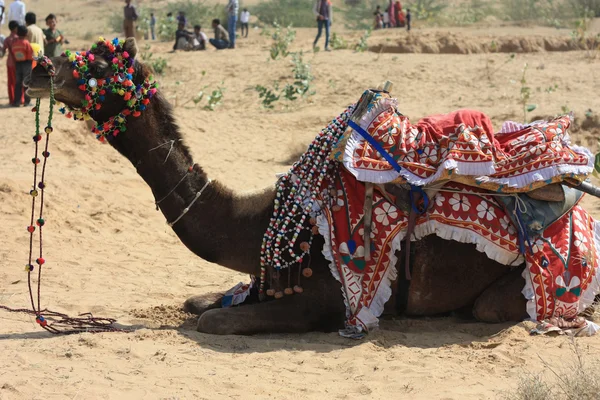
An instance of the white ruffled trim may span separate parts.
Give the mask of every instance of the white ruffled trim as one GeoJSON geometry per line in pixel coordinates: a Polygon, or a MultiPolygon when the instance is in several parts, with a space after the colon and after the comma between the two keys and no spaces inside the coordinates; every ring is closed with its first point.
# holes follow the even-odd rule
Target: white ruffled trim
{"type": "Polygon", "coordinates": [[[446,240],[453,240],[462,243],[475,244],[478,251],[484,253],[491,259],[504,265],[515,266],[521,265],[525,259],[520,253],[513,253],[504,249],[493,242],[478,234],[470,230],[462,228],[449,226],[434,220],[430,220],[416,226],[414,231],[415,239],[419,240],[431,234],[435,234],[439,237],[446,240]]]}
{"type": "MultiPolygon", "coordinates": [[[[588,307],[593,304],[595,300],[595,296],[600,292],[600,266],[596,265],[596,273],[586,290],[582,294],[579,301],[579,307],[578,311],[582,312],[588,307]]],[[[600,221],[594,220],[594,240],[595,244],[596,256],[597,261],[600,261],[600,221]]]]}
{"type": "Polygon", "coordinates": [[[535,292],[531,280],[530,267],[528,262],[521,276],[525,279],[525,286],[522,291],[523,295],[527,301],[526,304],[526,310],[530,321],[537,322],[537,312],[535,292]]]}

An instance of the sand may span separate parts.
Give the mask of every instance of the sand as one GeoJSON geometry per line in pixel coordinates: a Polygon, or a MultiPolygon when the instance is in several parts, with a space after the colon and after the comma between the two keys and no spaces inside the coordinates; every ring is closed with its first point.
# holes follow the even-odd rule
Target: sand
{"type": "MultiPolygon", "coordinates": [[[[0,312],[0,399],[231,399],[343,399],[348,398],[475,399],[494,398],[515,387],[520,376],[545,371],[541,358],[558,369],[568,366],[575,357],[567,339],[563,337],[529,337],[530,324],[489,325],[449,318],[382,320],[382,328],[361,341],[346,340],[333,333],[259,335],[252,337],[217,337],[194,332],[194,320],[178,309],[187,296],[227,289],[246,277],[201,260],[184,248],[154,208],[151,193],[129,163],[108,146],[98,143],[82,124],[57,116],[51,140],[47,182],[47,224],[44,231],[47,263],[43,284],[43,306],[71,314],[90,312],[139,327],[134,333],[86,334],[56,337],[41,330],[30,316],[0,312]]],[[[401,111],[413,118],[469,106],[487,112],[497,125],[505,119],[522,118],[518,101],[522,66],[528,62],[527,85],[532,88],[532,102],[539,104],[532,116],[558,115],[563,107],[573,110],[581,120],[589,107],[597,114],[600,88],[600,63],[585,52],[519,54],[488,77],[486,65],[500,66],[508,60],[509,54],[399,54],[355,53],[350,50],[313,54],[309,52],[314,29],[300,29],[293,50],[303,50],[314,71],[316,94],[307,100],[278,106],[273,112],[262,109],[252,86],[286,80],[291,70],[290,60],[268,61],[269,40],[254,29],[235,51],[168,54],[171,43],[151,44],[155,56],[168,58],[167,75],[160,77],[163,89],[177,107],[174,114],[196,159],[213,177],[240,191],[258,189],[274,183],[275,174],[288,169],[290,155],[309,142],[316,133],[366,89],[388,79],[394,81],[401,111]],[[223,104],[210,112],[186,103],[206,84],[211,90],[222,83],[226,93],[223,104]]],[[[0,107],[0,304],[26,308],[28,301],[26,281],[27,231],[34,122],[31,110],[0,107]]],[[[93,26],[92,6],[99,2],[82,2],[65,20],[63,28],[84,34],[87,26],[93,26]]],[[[595,147],[600,129],[595,122],[573,133],[574,142],[595,147]]],[[[576,339],[591,365],[597,367],[600,341],[598,337],[576,339]]],[[[519,29],[495,27],[491,35],[546,36],[547,28],[519,29]]],[[[403,40],[404,31],[373,33],[373,44],[403,40]]],[[[483,28],[460,29],[463,40],[479,40],[483,28]]],[[[600,219],[600,202],[587,197],[586,208],[600,219]]],[[[79,37],[71,37],[73,49],[90,45],[79,37]]],[[[50,1],[34,2],[44,13],[52,8],[50,1]]],[[[0,87],[5,88],[6,77],[3,60],[0,87]]],[[[440,29],[422,31],[430,36],[445,32],[440,29]]],[[[4,88],[0,93],[0,104],[8,103],[4,88]]],[[[551,32],[547,35],[568,35],[568,31],[551,32]]],[[[344,33],[351,39],[360,33],[344,33]]]]}

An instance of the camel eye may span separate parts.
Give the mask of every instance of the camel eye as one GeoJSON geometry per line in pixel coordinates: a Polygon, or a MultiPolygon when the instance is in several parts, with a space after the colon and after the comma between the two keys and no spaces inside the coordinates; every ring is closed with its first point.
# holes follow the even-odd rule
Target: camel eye
{"type": "Polygon", "coordinates": [[[108,65],[105,63],[100,63],[96,62],[98,63],[92,63],[89,68],[91,75],[97,78],[99,78],[103,77],[105,72],[108,65]]]}

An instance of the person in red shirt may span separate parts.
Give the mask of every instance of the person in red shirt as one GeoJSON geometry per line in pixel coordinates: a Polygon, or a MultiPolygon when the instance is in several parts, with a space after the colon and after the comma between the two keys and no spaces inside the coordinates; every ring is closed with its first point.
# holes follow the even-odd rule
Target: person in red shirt
{"type": "Polygon", "coordinates": [[[24,99],[24,105],[26,106],[30,105],[30,98],[25,92],[24,82],[25,78],[31,74],[33,58],[33,50],[30,43],[26,38],[28,31],[26,26],[19,26],[17,29],[18,38],[13,41],[10,47],[10,51],[14,58],[16,67],[15,69],[16,73],[15,100],[12,104],[13,107],[20,107],[22,95],[24,99]]]}
{"type": "MultiPolygon", "coordinates": [[[[4,52],[7,56],[7,83],[8,89],[9,103],[11,104],[15,103],[15,99],[16,71],[16,65],[14,57],[10,49],[12,44],[18,37],[17,33],[17,29],[19,25],[17,21],[10,21],[9,23],[10,35],[5,39],[3,47],[4,52]]],[[[21,102],[25,99],[21,98],[21,102]]]]}

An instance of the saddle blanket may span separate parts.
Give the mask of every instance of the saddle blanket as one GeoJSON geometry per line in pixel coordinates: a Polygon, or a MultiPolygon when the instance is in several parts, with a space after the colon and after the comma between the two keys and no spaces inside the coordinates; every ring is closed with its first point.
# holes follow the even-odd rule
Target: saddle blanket
{"type": "MultiPolygon", "coordinates": [[[[523,275],[526,282],[523,293],[528,300],[527,311],[532,320],[539,321],[554,317],[572,319],[592,303],[600,288],[598,263],[600,252],[600,225],[579,204],[549,225],[529,246],[524,256],[520,251],[518,234],[502,204],[488,191],[452,181],[436,194],[427,213],[418,217],[412,240],[418,240],[433,233],[444,239],[475,244],[477,249],[499,263],[514,266],[527,263],[523,275]]],[[[385,304],[391,295],[391,282],[396,279],[396,255],[406,234],[409,217],[385,198],[376,188],[373,195],[371,244],[370,261],[364,258],[364,214],[365,184],[355,179],[354,172],[341,168],[324,187],[334,186],[336,194],[332,207],[325,206],[324,193],[317,200],[323,213],[316,219],[319,231],[325,238],[323,253],[329,261],[332,274],[342,285],[343,296],[347,309],[347,329],[342,334],[353,338],[376,327],[385,304]]]]}
{"type": "Polygon", "coordinates": [[[500,132],[495,134],[491,121],[484,113],[471,110],[460,110],[449,114],[430,116],[413,125],[408,118],[397,112],[397,100],[377,94],[368,105],[366,112],[356,124],[379,145],[374,147],[359,130],[348,128],[333,150],[331,157],[342,163],[359,181],[377,183],[408,183],[418,186],[429,186],[434,183],[450,180],[493,191],[507,193],[528,191],[545,185],[571,179],[580,183],[594,169],[594,157],[587,149],[570,144],[568,129],[571,123],[571,116],[562,116],[549,121],[539,121],[526,125],[506,122],[500,132]],[[382,153],[393,158],[401,169],[397,171],[382,153]]]}

